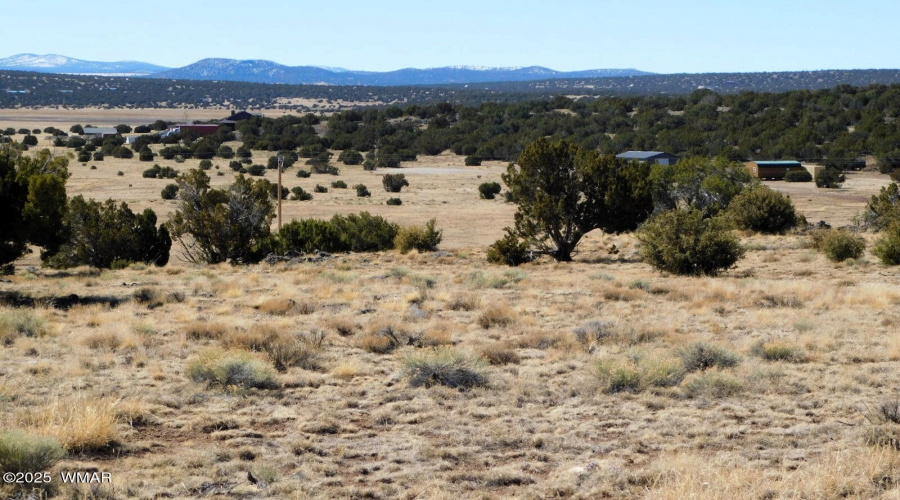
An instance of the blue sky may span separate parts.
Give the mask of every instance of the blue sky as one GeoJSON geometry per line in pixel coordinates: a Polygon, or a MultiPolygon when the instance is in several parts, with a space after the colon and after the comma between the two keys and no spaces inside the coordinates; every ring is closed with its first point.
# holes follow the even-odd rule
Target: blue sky
{"type": "Polygon", "coordinates": [[[0,37],[0,58],[19,53],[55,53],[83,59],[105,61],[138,60],[177,68],[206,57],[272,60],[283,64],[338,66],[351,69],[381,71],[410,67],[431,67],[451,65],[511,66],[539,65],[561,70],[604,68],[632,68],[663,73],[879,68],[900,68],[895,24],[900,17],[900,0],[818,1],[729,0],[529,1],[365,1],[192,0],[131,2],[96,0],[86,3],[35,1],[12,4],[3,9],[0,37]]]}

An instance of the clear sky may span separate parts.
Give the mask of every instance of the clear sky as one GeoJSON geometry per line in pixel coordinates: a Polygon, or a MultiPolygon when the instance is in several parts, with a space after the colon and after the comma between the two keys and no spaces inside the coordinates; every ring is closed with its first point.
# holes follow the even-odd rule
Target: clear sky
{"type": "Polygon", "coordinates": [[[55,54],[96,61],[138,60],[171,67],[183,66],[203,58],[266,59],[289,65],[337,66],[357,70],[385,71],[407,67],[434,67],[452,65],[509,66],[539,65],[561,70],[632,68],[661,73],[880,68],[900,68],[896,22],[900,17],[900,0],[808,0],[661,0],[533,1],[457,0],[452,2],[392,0],[356,2],[337,0],[299,1],[277,0],[149,0],[144,2],[35,0],[7,5],[0,18],[0,58],[20,53],[55,54]]]}

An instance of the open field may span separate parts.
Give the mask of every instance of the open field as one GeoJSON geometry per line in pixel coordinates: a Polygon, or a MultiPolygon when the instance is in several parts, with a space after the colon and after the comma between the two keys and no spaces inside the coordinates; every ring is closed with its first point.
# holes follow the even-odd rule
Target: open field
{"type": "MultiPolygon", "coordinates": [[[[590,234],[573,264],[541,261],[514,269],[486,264],[485,249],[512,222],[513,204],[478,198],[478,183],[501,180],[502,162],[465,168],[462,157],[445,154],[374,172],[340,165],[341,175],[294,176],[302,161],[284,173],[285,187],[329,187],[310,201],[285,201],[285,220],[369,211],[405,225],[436,218],[445,235],[440,252],[337,255],[317,262],[197,267],[177,258],[163,268],[41,270],[35,254],[24,257],[0,290],[0,429],[57,437],[69,451],[52,471],[110,471],[113,483],[93,488],[56,485],[61,498],[596,498],[701,499],[900,498],[900,336],[900,275],[868,253],[861,259],[835,265],[810,248],[810,236],[800,232],[779,236],[740,235],[749,252],[736,268],[716,278],[687,278],[661,274],[639,260],[633,236],[590,234]],[[411,184],[398,194],[383,191],[381,174],[403,172],[411,184]],[[373,197],[357,198],[352,186],[365,183],[373,197]],[[331,189],[333,180],[344,180],[349,189],[331,189]],[[401,206],[384,205],[394,195],[404,200],[401,206]]],[[[160,199],[160,189],[174,180],[143,178],[140,173],[154,163],[110,158],[100,162],[70,163],[69,195],[125,200],[134,209],[152,208],[166,221],[177,203],[160,199]]],[[[853,172],[842,190],[819,190],[811,183],[765,183],[788,193],[808,220],[847,226],[888,177],[874,172],[853,172]]],[[[209,173],[216,187],[231,183],[228,161],[216,158],[209,173]]],[[[198,162],[155,161],[184,172],[198,162]]],[[[253,164],[265,164],[270,153],[254,152],[253,164]]],[[[13,494],[0,485],[0,499],[13,494]]]]}

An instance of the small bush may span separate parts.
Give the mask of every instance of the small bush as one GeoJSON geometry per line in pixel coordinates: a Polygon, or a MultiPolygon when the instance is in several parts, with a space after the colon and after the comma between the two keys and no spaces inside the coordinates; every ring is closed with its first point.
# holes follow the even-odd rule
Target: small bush
{"type": "Polygon", "coordinates": [[[487,329],[494,327],[505,327],[515,322],[516,318],[515,312],[507,305],[502,303],[492,303],[487,305],[477,319],[477,322],[482,328],[487,329]]]}
{"type": "Polygon", "coordinates": [[[798,347],[776,342],[776,343],[757,342],[751,350],[752,354],[761,358],[767,361],[784,361],[792,363],[802,363],[806,361],[806,356],[802,349],[798,347]]]}
{"type": "Polygon", "coordinates": [[[47,333],[46,320],[36,314],[32,311],[25,309],[17,309],[3,312],[0,316],[0,344],[11,344],[18,336],[33,337],[40,337],[47,333]]]}
{"type": "Polygon", "coordinates": [[[310,169],[312,173],[321,174],[328,174],[336,176],[340,174],[340,171],[338,167],[333,166],[325,164],[313,164],[310,169]]]}
{"type": "Polygon", "coordinates": [[[410,385],[414,387],[430,387],[438,385],[464,390],[488,385],[488,378],[482,369],[482,362],[477,358],[452,349],[443,348],[414,354],[407,357],[403,360],[403,375],[409,379],[410,385]]]}
{"type": "Polygon", "coordinates": [[[321,185],[317,184],[314,188],[314,192],[317,193],[327,193],[328,191],[329,190],[325,187],[321,185]]]}
{"type": "Polygon", "coordinates": [[[683,386],[686,395],[691,398],[700,397],[720,398],[733,396],[739,393],[743,390],[743,386],[740,380],[728,374],[715,370],[694,374],[685,380],[683,386]]]}
{"type": "Polygon", "coordinates": [[[535,259],[535,255],[529,248],[528,244],[511,234],[507,233],[504,237],[498,240],[489,247],[487,253],[487,259],[490,263],[507,265],[513,267],[530,262],[535,259]]]}
{"type": "Polygon", "coordinates": [[[418,226],[409,226],[401,227],[394,240],[394,245],[400,252],[405,254],[412,250],[425,251],[435,251],[442,240],[442,231],[435,229],[436,219],[431,219],[424,227],[418,226]]]}
{"type": "Polygon", "coordinates": [[[162,189],[161,194],[162,199],[167,200],[172,200],[176,198],[179,189],[177,184],[168,184],[162,189]]]}
{"type": "Polygon", "coordinates": [[[600,343],[612,336],[613,332],[610,324],[602,321],[590,321],[579,327],[574,330],[575,337],[578,342],[587,347],[600,343]]]}
{"type": "Polygon", "coordinates": [[[478,190],[482,199],[495,199],[496,195],[501,192],[501,185],[496,182],[487,182],[479,185],[478,190]]]}
{"type": "Polygon", "coordinates": [[[866,244],[863,238],[845,230],[830,230],[824,236],[821,241],[821,250],[826,256],[830,260],[834,262],[842,262],[848,259],[857,259],[861,257],[865,250],[866,244]]]}
{"type": "Polygon", "coordinates": [[[261,176],[265,175],[266,169],[265,165],[253,164],[246,168],[248,174],[254,176],[261,176]]]}
{"type": "Polygon", "coordinates": [[[308,171],[302,169],[298,169],[296,175],[299,178],[307,178],[311,177],[311,173],[308,171]]]}
{"type": "Polygon", "coordinates": [[[304,201],[313,200],[313,195],[309,193],[304,191],[302,187],[297,186],[291,189],[292,195],[290,199],[295,200],[304,201]]]}
{"type": "Polygon", "coordinates": [[[900,184],[892,183],[887,186],[882,187],[878,195],[873,195],[870,201],[867,205],[863,215],[866,225],[877,230],[885,229],[897,222],[900,222],[900,184]]]}
{"type": "Polygon", "coordinates": [[[845,180],[845,176],[840,169],[830,167],[825,168],[825,169],[818,171],[815,177],[815,182],[818,188],[822,188],[835,189],[840,188],[845,180]]]}
{"type": "Polygon", "coordinates": [[[798,170],[796,171],[788,171],[785,175],[784,180],[787,182],[811,182],[813,178],[812,174],[806,170],[798,170]]]}
{"type": "Polygon", "coordinates": [[[877,256],[882,263],[886,265],[900,265],[900,221],[889,227],[876,242],[873,249],[873,253],[877,256]]]}
{"type": "Polygon", "coordinates": [[[489,364],[494,365],[519,364],[521,360],[517,352],[513,349],[509,347],[504,343],[498,343],[482,348],[481,355],[489,364]]]}
{"type": "Polygon", "coordinates": [[[275,372],[271,365],[247,352],[238,350],[227,351],[218,349],[212,349],[202,353],[189,362],[185,373],[188,378],[196,382],[205,382],[209,385],[227,389],[233,387],[267,389],[273,389],[279,386],[275,376],[275,372]]]}
{"type": "Polygon", "coordinates": [[[104,155],[102,152],[98,151],[93,153],[92,157],[94,161],[103,161],[104,159],[104,155]]]}
{"type": "Polygon", "coordinates": [[[199,162],[199,168],[202,170],[210,170],[212,167],[212,161],[208,159],[204,159],[199,162]]]}
{"type": "Polygon", "coordinates": [[[393,206],[397,206],[402,205],[402,200],[399,198],[389,198],[386,202],[387,205],[393,206]]]}
{"type": "Polygon", "coordinates": [[[191,341],[208,340],[221,340],[230,330],[228,326],[222,323],[202,321],[196,321],[185,326],[182,331],[186,339],[191,341]]]}
{"type": "Polygon", "coordinates": [[[716,345],[700,342],[696,342],[678,350],[678,354],[682,360],[685,371],[702,371],[713,367],[724,368],[736,366],[740,361],[740,357],[731,351],[716,345]]]}
{"type": "Polygon", "coordinates": [[[604,392],[611,393],[627,392],[632,393],[640,392],[641,388],[641,376],[636,366],[630,363],[601,362],[596,365],[596,376],[604,392]]]}
{"type": "Polygon", "coordinates": [[[732,267],[745,253],[738,240],[728,229],[727,224],[720,218],[706,219],[701,211],[691,208],[671,210],[658,215],[646,223],[636,235],[641,244],[640,253],[645,262],[662,271],[683,275],[708,275],[713,276],[732,267]]]}
{"type": "Polygon", "coordinates": [[[65,457],[66,452],[59,440],[49,437],[44,437],[27,434],[21,431],[12,430],[0,432],[0,472],[23,473],[44,471],[52,467],[55,462],[65,457]]]}
{"type": "Polygon", "coordinates": [[[405,174],[385,174],[382,179],[383,186],[385,191],[395,193],[400,192],[402,188],[409,185],[408,181],[405,178],[405,174]]]}
{"type": "Polygon", "coordinates": [[[358,184],[353,187],[355,188],[357,197],[369,197],[372,195],[371,194],[365,185],[361,184],[358,184]]]}
{"type": "Polygon", "coordinates": [[[642,357],[628,361],[607,360],[598,362],[595,366],[594,374],[603,392],[610,393],[617,393],[622,392],[637,393],[649,387],[671,387],[680,383],[684,376],[684,370],[678,362],[668,359],[661,359],[642,357]]]}
{"type": "Polygon", "coordinates": [[[789,197],[771,189],[766,186],[757,186],[750,188],[746,188],[732,200],[727,210],[727,215],[739,229],[750,230],[764,233],[781,234],[797,225],[798,219],[794,206],[789,197]]]}
{"type": "Polygon", "coordinates": [[[479,157],[474,155],[470,155],[465,158],[465,165],[468,166],[481,166],[482,164],[482,159],[479,157]]]}
{"type": "Polygon", "coordinates": [[[333,181],[330,186],[334,189],[345,189],[348,187],[346,183],[347,182],[341,181],[343,180],[339,180],[337,181],[333,181]]]}

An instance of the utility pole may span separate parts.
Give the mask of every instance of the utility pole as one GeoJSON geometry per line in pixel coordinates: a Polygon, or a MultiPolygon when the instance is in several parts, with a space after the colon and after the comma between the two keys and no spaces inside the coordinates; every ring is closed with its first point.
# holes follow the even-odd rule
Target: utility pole
{"type": "Polygon", "coordinates": [[[277,157],[278,163],[278,177],[277,200],[277,214],[278,220],[277,225],[279,233],[282,227],[282,173],[284,161],[284,157],[279,153],[277,157]]]}

